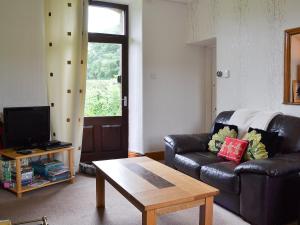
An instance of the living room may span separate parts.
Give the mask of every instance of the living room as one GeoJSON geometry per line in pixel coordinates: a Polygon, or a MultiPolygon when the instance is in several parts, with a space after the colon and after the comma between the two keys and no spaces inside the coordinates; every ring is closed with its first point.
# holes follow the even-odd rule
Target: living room
{"type": "MultiPolygon", "coordinates": [[[[296,0],[143,0],[90,1],[86,0],[0,0],[0,27],[2,31],[0,39],[0,113],[4,108],[49,106],[51,139],[73,144],[72,155],[69,146],[63,146],[66,152],[57,158],[70,167],[71,179],[65,182],[31,191],[13,193],[0,188],[0,220],[11,220],[13,224],[37,219],[46,216],[49,224],[106,224],[152,224],[180,225],[196,224],[297,224],[300,198],[296,190],[300,177],[299,139],[300,125],[298,118],[300,114],[299,102],[300,72],[297,72],[297,47],[292,40],[299,32],[299,16],[300,2],[296,0]],[[251,160],[236,166],[234,176],[224,169],[221,174],[231,178],[227,180],[210,179],[211,173],[221,168],[202,167],[199,154],[193,154],[201,148],[195,146],[204,140],[202,135],[195,138],[189,134],[210,133],[216,127],[214,122],[238,125],[243,120],[237,119],[238,113],[246,118],[260,116],[257,128],[279,134],[281,150],[291,153],[289,159],[275,158],[277,164],[252,165],[251,160]],[[119,70],[112,78],[115,82],[110,84],[107,76],[102,80],[105,88],[114,86],[118,95],[117,110],[106,115],[95,110],[91,83],[96,77],[96,72],[91,73],[92,46],[101,42],[117,49],[118,59],[105,58],[106,62],[116,60],[119,70]],[[132,192],[122,186],[136,190],[140,187],[151,189],[155,187],[163,191],[178,185],[198,201],[187,204],[172,206],[156,215],[144,213],[132,192]],[[91,31],[92,24],[106,26],[111,23],[108,14],[97,18],[99,8],[109,9],[120,16],[121,33],[91,31]],[[113,163],[106,167],[104,159],[126,158],[129,152],[136,156],[148,156],[161,162],[143,162],[143,157],[129,158],[138,162],[138,166],[130,166],[113,174],[113,163]],[[90,167],[92,161],[99,161],[104,164],[95,164],[103,175],[97,174],[97,183],[93,169],[91,176],[80,172],[80,162],[90,167]],[[204,185],[210,185],[205,200],[190,194],[193,186],[204,185]],[[274,188],[261,195],[261,189],[252,189],[243,194],[244,179],[260,186],[274,188]],[[180,179],[191,182],[190,191],[180,186],[180,179]],[[288,202],[293,208],[288,214],[283,210],[288,202]],[[255,173],[260,168],[259,178],[242,175],[255,173]],[[136,177],[130,173],[139,174],[148,181],[138,179],[129,182],[136,177]],[[211,200],[211,195],[215,195],[215,205],[205,203],[211,200]],[[117,182],[117,174],[124,174],[129,179],[122,178],[117,182]],[[174,176],[165,177],[164,173],[174,173],[174,176]],[[96,9],[96,17],[92,17],[92,9],[96,9]],[[244,203],[245,195],[252,199],[244,203]],[[188,177],[178,179],[184,172],[188,177]],[[160,167],[163,162],[169,167],[160,167]],[[103,173],[106,180],[104,189],[103,173]],[[287,196],[281,192],[291,192],[287,196]],[[165,213],[190,208],[173,213],[165,213]],[[289,179],[280,180],[288,175],[289,179]]],[[[41,152],[39,156],[53,157],[52,152],[41,152]]],[[[210,148],[205,138],[205,149],[210,148]]],[[[98,94],[107,90],[98,89],[98,94]]]]}

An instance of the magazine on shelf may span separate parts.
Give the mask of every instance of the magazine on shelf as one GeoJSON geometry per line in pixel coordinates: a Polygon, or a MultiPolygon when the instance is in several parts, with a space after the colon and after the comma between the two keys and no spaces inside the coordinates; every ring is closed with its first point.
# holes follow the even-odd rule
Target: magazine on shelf
{"type": "Polygon", "coordinates": [[[34,178],[34,179],[30,186],[32,187],[36,187],[50,183],[50,181],[43,178],[34,178]]]}
{"type": "Polygon", "coordinates": [[[62,168],[54,168],[48,171],[48,175],[51,176],[56,176],[67,172],[71,172],[70,171],[69,169],[65,167],[60,167],[62,168]]]}

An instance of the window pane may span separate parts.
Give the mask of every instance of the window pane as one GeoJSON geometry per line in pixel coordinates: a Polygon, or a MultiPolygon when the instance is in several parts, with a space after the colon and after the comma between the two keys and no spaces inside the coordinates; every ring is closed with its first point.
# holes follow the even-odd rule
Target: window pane
{"type": "Polygon", "coordinates": [[[89,6],[88,11],[89,16],[88,17],[88,32],[95,33],[100,33],[113,34],[124,35],[124,11],[120,9],[111,8],[95,6],[89,6]]]}
{"type": "Polygon", "coordinates": [[[88,55],[86,92],[85,109],[85,116],[122,116],[121,97],[121,53],[122,44],[100,43],[88,43],[88,55]]]}

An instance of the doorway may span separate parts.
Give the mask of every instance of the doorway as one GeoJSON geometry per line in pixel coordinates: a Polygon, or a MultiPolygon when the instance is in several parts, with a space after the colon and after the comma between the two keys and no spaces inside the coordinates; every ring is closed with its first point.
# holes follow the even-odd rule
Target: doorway
{"type": "Polygon", "coordinates": [[[105,159],[123,158],[128,156],[128,58],[128,6],[124,5],[95,1],[89,1],[88,34],[88,49],[87,72],[85,108],[81,162],[88,162],[105,159]]]}

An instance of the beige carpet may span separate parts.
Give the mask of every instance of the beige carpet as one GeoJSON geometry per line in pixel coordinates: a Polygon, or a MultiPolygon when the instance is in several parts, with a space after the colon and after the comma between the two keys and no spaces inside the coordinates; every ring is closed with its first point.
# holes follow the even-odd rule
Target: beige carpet
{"type": "MultiPolygon", "coordinates": [[[[42,217],[44,215],[48,217],[50,225],[141,225],[141,213],[110,185],[106,183],[107,190],[106,195],[106,210],[97,210],[95,206],[95,178],[78,175],[74,184],[61,184],[27,193],[21,199],[17,199],[14,194],[0,189],[0,219],[10,219],[14,222],[42,217]]],[[[198,221],[198,209],[195,208],[166,215],[158,218],[157,225],[195,225],[198,221]]],[[[248,224],[236,216],[220,207],[215,205],[214,208],[214,225],[245,225],[248,224]]]]}

